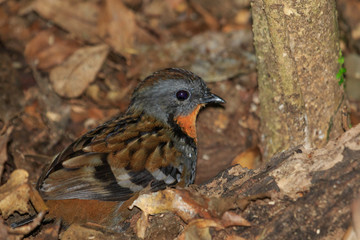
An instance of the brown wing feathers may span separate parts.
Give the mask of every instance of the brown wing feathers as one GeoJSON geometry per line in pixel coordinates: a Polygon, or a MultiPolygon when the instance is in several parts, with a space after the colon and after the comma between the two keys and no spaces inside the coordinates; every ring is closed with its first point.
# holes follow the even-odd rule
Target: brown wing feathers
{"type": "Polygon", "coordinates": [[[153,118],[141,116],[130,118],[119,118],[107,123],[107,127],[101,126],[85,135],[57,156],[46,175],[41,178],[42,185],[38,186],[45,199],[67,199],[72,198],[91,199],[95,198],[101,200],[125,200],[131,197],[133,193],[139,191],[151,183],[152,188],[156,190],[175,184],[179,181],[182,167],[177,165],[176,159],[181,155],[175,150],[171,139],[164,127],[153,118]]]}

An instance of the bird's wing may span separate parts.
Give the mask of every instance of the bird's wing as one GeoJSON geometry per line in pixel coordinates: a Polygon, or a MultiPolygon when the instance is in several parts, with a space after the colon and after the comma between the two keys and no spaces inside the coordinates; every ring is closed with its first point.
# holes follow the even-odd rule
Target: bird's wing
{"type": "Polygon", "coordinates": [[[181,181],[183,167],[177,163],[181,153],[175,149],[169,133],[169,129],[160,122],[148,116],[140,115],[133,117],[126,116],[114,119],[85,134],[72,144],[56,157],[48,169],[39,179],[37,187],[44,198],[48,200],[71,199],[94,199],[108,201],[123,201],[129,199],[132,195],[149,185],[154,190],[162,189],[169,185],[174,185],[181,181]]]}

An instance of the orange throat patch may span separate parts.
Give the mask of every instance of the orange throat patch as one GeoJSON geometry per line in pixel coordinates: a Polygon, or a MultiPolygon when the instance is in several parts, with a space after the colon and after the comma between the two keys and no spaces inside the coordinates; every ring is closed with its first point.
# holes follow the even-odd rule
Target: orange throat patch
{"type": "Polygon", "coordinates": [[[175,119],[176,122],[181,128],[189,137],[193,138],[195,142],[197,142],[196,123],[196,119],[199,111],[204,104],[200,104],[194,109],[195,110],[188,115],[182,116],[180,116],[176,118],[175,119]]]}

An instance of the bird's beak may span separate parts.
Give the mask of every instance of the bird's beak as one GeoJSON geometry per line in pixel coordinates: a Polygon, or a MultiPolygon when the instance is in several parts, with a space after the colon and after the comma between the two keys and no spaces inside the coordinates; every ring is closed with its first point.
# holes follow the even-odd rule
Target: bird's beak
{"type": "Polygon", "coordinates": [[[205,95],[202,99],[202,103],[218,103],[220,104],[223,103],[227,102],[218,96],[210,92],[209,93],[205,95]]]}

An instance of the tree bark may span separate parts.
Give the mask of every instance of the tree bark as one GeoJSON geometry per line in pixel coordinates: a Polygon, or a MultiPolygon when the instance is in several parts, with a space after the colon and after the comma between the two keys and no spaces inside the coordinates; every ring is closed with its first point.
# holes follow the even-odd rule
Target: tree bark
{"type": "Polygon", "coordinates": [[[336,74],[339,68],[338,60],[339,56],[338,28],[335,1],[322,0],[316,1],[309,0],[303,1],[253,0],[252,5],[254,40],[257,58],[258,76],[261,109],[262,141],[264,156],[267,159],[277,152],[302,144],[307,148],[324,146],[329,139],[339,136],[342,132],[341,121],[341,109],[345,103],[343,87],[339,86],[336,74]]]}
{"type": "MultiPolygon", "coordinates": [[[[266,193],[271,193],[271,198],[254,201],[242,212],[238,210],[244,218],[251,222],[252,227],[239,227],[235,230],[228,230],[227,234],[233,234],[248,239],[337,239],[342,239],[347,230],[352,224],[351,202],[360,196],[360,124],[341,136],[337,141],[330,141],[323,149],[305,149],[302,145],[277,155],[269,161],[267,165],[260,169],[253,171],[236,166],[223,172],[210,183],[202,187],[202,193],[216,193],[220,197],[260,195],[266,193]]],[[[217,233],[216,239],[221,239],[221,233],[217,233]]]]}

